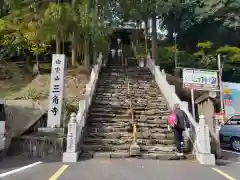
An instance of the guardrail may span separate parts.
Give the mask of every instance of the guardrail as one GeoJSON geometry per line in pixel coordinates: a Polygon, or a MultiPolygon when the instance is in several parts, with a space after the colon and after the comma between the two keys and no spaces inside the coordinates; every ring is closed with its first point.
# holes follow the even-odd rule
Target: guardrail
{"type": "Polygon", "coordinates": [[[77,113],[78,114],[73,113],[71,114],[71,118],[68,124],[67,144],[66,151],[63,155],[63,162],[77,162],[79,153],[80,153],[80,150],[78,146],[80,145],[83,135],[86,122],[87,114],[88,116],[89,107],[90,107],[97,83],[103,62],[103,57],[101,52],[97,60],[97,64],[93,66],[88,84],[86,84],[86,89],[85,96],[84,100],[80,100],[79,105],[79,109],[77,113]]]}
{"type": "Polygon", "coordinates": [[[181,109],[185,112],[188,117],[188,118],[192,125],[192,133],[190,134],[186,134],[191,141],[193,145],[196,155],[198,161],[202,164],[210,164],[214,165],[215,163],[215,157],[212,153],[211,155],[210,144],[209,126],[205,123],[204,116],[200,116],[200,118],[199,125],[193,118],[191,114],[188,109],[188,103],[180,100],[175,91],[175,86],[168,83],[166,77],[164,70],[160,71],[160,67],[155,65],[155,63],[150,57],[148,54],[147,59],[147,66],[150,70],[153,75],[158,86],[166,100],[170,108],[173,109],[173,108],[175,104],[179,104],[181,109]]]}

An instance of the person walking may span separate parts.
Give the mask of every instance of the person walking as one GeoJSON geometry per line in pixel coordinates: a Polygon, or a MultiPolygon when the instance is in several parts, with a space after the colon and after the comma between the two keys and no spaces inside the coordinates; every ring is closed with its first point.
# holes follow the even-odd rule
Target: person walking
{"type": "Polygon", "coordinates": [[[168,128],[170,131],[172,130],[174,136],[176,147],[177,154],[169,159],[172,160],[179,160],[184,159],[186,158],[183,153],[184,151],[184,140],[183,133],[185,130],[190,128],[190,125],[189,120],[185,112],[181,109],[179,104],[175,104],[173,110],[168,119],[168,128]]]}

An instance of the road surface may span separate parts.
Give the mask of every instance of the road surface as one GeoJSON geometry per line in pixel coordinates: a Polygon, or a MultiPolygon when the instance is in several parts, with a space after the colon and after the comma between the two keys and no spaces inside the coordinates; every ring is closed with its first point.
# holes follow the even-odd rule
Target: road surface
{"type": "Polygon", "coordinates": [[[43,162],[38,159],[31,159],[24,157],[17,157],[3,160],[0,165],[0,179],[9,180],[82,180],[161,180],[201,180],[205,179],[212,180],[236,180],[240,179],[240,173],[239,169],[240,161],[240,154],[229,154],[233,156],[227,160],[220,161],[217,166],[204,166],[195,161],[164,161],[140,159],[89,159],[80,161],[76,163],[48,162],[43,162]],[[25,169],[26,165],[31,165],[25,169]]]}

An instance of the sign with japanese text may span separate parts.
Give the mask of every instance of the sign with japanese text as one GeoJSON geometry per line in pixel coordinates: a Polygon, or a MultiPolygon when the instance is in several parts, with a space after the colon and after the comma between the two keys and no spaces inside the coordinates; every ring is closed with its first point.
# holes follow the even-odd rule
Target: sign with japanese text
{"type": "Polygon", "coordinates": [[[227,119],[231,118],[231,117],[236,115],[240,115],[240,84],[238,83],[227,82],[223,82],[223,88],[224,102],[224,106],[227,119]]]}
{"type": "Polygon", "coordinates": [[[210,71],[194,69],[183,69],[183,87],[186,88],[198,90],[213,91],[217,91],[219,90],[218,73],[215,71],[210,71]]]}
{"type": "Polygon", "coordinates": [[[50,97],[49,102],[48,117],[47,126],[50,127],[54,126],[55,127],[61,127],[63,103],[65,91],[65,81],[66,61],[66,56],[63,54],[53,54],[52,57],[52,65],[51,76],[50,93],[49,91],[50,97]]]}

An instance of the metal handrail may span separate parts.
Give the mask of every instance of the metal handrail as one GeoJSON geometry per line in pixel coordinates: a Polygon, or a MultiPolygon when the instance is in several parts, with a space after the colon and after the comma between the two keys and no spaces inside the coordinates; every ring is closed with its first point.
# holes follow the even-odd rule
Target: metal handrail
{"type": "Polygon", "coordinates": [[[130,90],[130,86],[128,74],[128,67],[127,60],[125,57],[124,61],[125,59],[125,69],[126,75],[127,85],[128,91],[129,105],[129,109],[131,113],[131,119],[133,127],[133,142],[136,143],[136,123],[134,121],[134,112],[132,103],[132,99],[130,90]]]}

